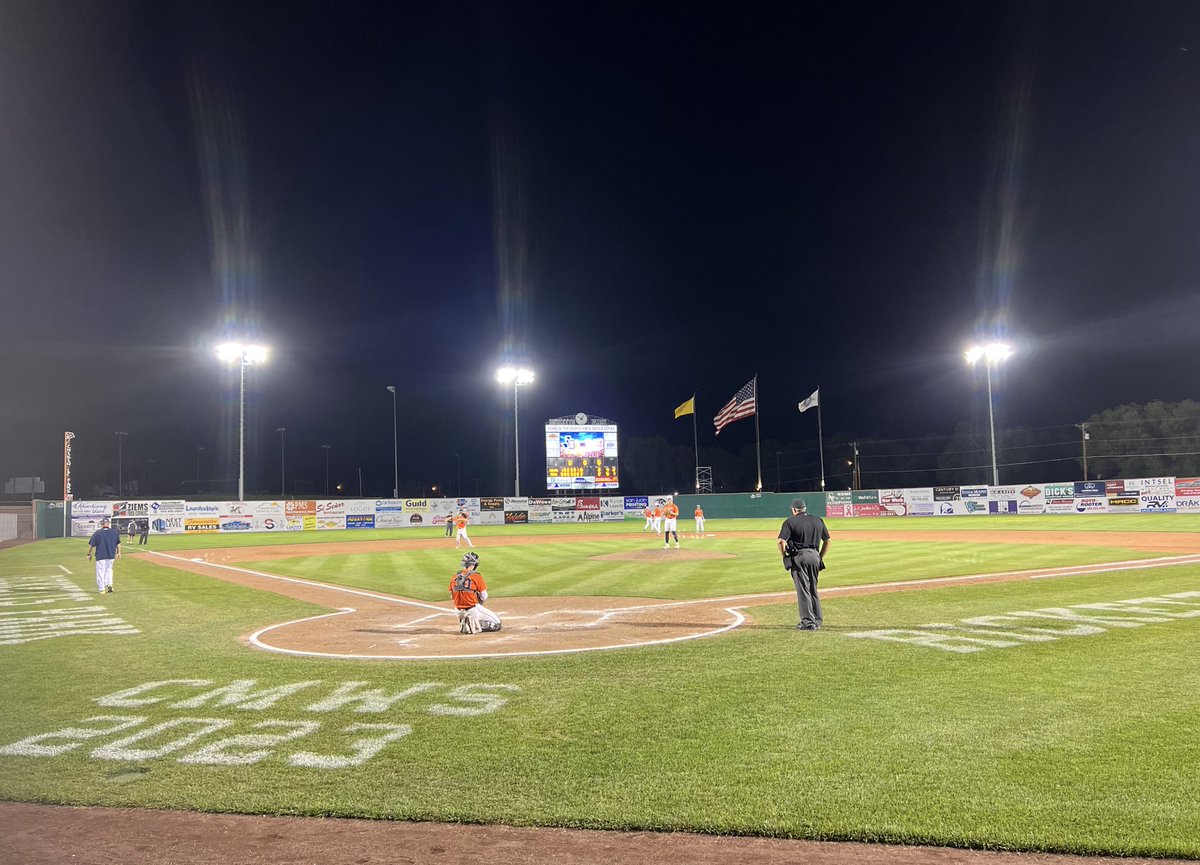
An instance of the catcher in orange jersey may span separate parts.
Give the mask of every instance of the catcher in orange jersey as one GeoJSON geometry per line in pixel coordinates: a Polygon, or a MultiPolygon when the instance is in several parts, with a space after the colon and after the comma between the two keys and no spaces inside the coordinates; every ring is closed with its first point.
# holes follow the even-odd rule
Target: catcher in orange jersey
{"type": "Polygon", "coordinates": [[[480,632],[495,632],[501,630],[501,621],[495,613],[483,606],[488,594],[485,581],[477,571],[479,555],[472,552],[464,555],[461,560],[462,568],[454,577],[450,584],[450,592],[458,616],[460,633],[469,634],[480,632]]]}
{"type": "Polygon", "coordinates": [[[669,538],[673,535],[676,548],[680,547],[679,537],[677,527],[677,520],[679,513],[679,507],[672,501],[667,501],[663,508],[663,513],[664,523],[663,527],[664,545],[665,549],[669,546],[669,538]]]}

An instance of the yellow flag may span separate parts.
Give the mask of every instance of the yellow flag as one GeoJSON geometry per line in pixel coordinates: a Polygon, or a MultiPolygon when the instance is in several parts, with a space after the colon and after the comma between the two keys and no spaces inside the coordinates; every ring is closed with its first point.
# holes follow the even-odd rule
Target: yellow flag
{"type": "Polygon", "coordinates": [[[677,419],[686,415],[694,414],[694,396],[678,406],[674,411],[674,418],[677,419]]]}

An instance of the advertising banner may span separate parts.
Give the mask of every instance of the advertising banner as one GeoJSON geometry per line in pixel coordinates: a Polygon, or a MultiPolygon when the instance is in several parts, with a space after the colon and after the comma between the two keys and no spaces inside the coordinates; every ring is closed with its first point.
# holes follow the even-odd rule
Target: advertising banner
{"type": "Polygon", "coordinates": [[[254,531],[274,532],[284,529],[286,524],[286,518],[281,512],[279,515],[267,514],[254,514],[252,518],[253,526],[254,531]]]}
{"type": "Polygon", "coordinates": [[[872,517],[893,516],[897,515],[883,504],[877,503],[863,502],[865,503],[855,503],[851,505],[854,517],[872,517]]]}
{"type": "Polygon", "coordinates": [[[627,496],[623,498],[623,510],[640,514],[648,505],[648,498],[645,496],[627,496]]]}
{"type": "MultiPolygon", "coordinates": [[[[921,503],[932,503],[934,500],[933,488],[908,488],[904,490],[904,496],[905,500],[910,506],[910,512],[912,506],[921,503]]],[[[932,514],[932,508],[930,508],[928,513],[932,514]]]]}
{"type": "Polygon", "coordinates": [[[214,516],[196,517],[185,517],[184,522],[185,533],[191,534],[192,533],[218,533],[220,524],[219,515],[214,516]]]}
{"type": "Polygon", "coordinates": [[[182,513],[177,515],[161,515],[151,518],[150,523],[151,531],[158,534],[179,534],[185,532],[184,523],[185,518],[182,513]]]}
{"type": "Polygon", "coordinates": [[[185,512],[186,502],[183,500],[170,500],[168,501],[151,501],[149,504],[149,511],[152,517],[184,516],[185,512]]]}
{"type": "Polygon", "coordinates": [[[1075,505],[1075,499],[1073,495],[1073,485],[1065,485],[1071,490],[1071,494],[1066,496],[1058,495],[1052,496],[1048,495],[1052,485],[1048,485],[1046,489],[1046,501],[1045,512],[1049,514],[1067,514],[1076,512],[1075,505]]]}
{"type": "Polygon", "coordinates": [[[1055,484],[1046,484],[1043,488],[1043,494],[1047,500],[1071,498],[1075,496],[1075,483],[1057,483],[1055,484]]]}
{"type": "Polygon", "coordinates": [[[185,516],[189,517],[217,519],[221,514],[223,505],[228,503],[204,502],[188,502],[185,507],[185,516]]]}
{"type": "Polygon", "coordinates": [[[574,509],[577,511],[600,511],[601,507],[599,497],[576,497],[574,501],[574,509]]]}
{"type": "Polygon", "coordinates": [[[72,537],[80,537],[89,538],[96,530],[100,528],[100,516],[88,516],[80,518],[72,518],[71,523],[71,533],[72,537]]]}
{"type": "Polygon", "coordinates": [[[956,501],[961,499],[960,487],[956,486],[936,486],[932,488],[933,490],[933,497],[935,502],[939,502],[956,501]]]}
{"type": "Polygon", "coordinates": [[[625,518],[625,513],[623,509],[602,508],[600,512],[601,521],[608,522],[623,522],[625,518]]]}
{"type": "MultiPolygon", "coordinates": [[[[940,516],[968,515],[968,502],[964,502],[961,500],[938,500],[934,503],[936,508],[935,515],[940,516]]],[[[970,504],[977,506],[982,506],[986,508],[986,503],[971,501],[970,504]]],[[[937,488],[935,488],[935,497],[937,494],[937,488]]]]}
{"type": "Polygon", "coordinates": [[[481,512],[500,511],[502,512],[505,508],[505,499],[502,497],[481,497],[479,500],[481,512]]]}
{"type": "Polygon", "coordinates": [[[1186,497],[1200,497],[1200,478],[1175,478],[1174,491],[1177,498],[1186,497]]]}
{"type": "Polygon", "coordinates": [[[252,517],[248,514],[233,514],[231,515],[222,515],[219,519],[219,531],[223,533],[230,532],[247,532],[252,530],[253,526],[252,517]]]}
{"type": "Polygon", "coordinates": [[[898,516],[905,516],[908,512],[908,508],[903,489],[892,489],[884,490],[882,488],[879,492],[880,504],[893,515],[898,516]]]}
{"type": "Polygon", "coordinates": [[[526,524],[530,521],[528,511],[520,511],[506,510],[504,513],[504,520],[506,524],[526,524]]]}
{"type": "Polygon", "coordinates": [[[1177,512],[1200,513],[1200,496],[1175,496],[1175,505],[1177,512]]]}
{"type": "Polygon", "coordinates": [[[285,508],[282,501],[259,501],[245,503],[245,508],[240,512],[258,516],[283,517],[285,514],[285,508]]]}
{"type": "Polygon", "coordinates": [[[826,504],[826,517],[833,518],[843,518],[853,516],[852,505],[845,503],[837,504],[826,504]]]}
{"type": "Polygon", "coordinates": [[[140,519],[151,515],[150,507],[151,501],[118,501],[112,503],[112,516],[115,518],[135,518],[140,519]]]}
{"type": "Polygon", "coordinates": [[[471,525],[501,525],[505,522],[503,509],[482,510],[478,516],[471,518],[471,525]]]}
{"type": "MultiPolygon", "coordinates": [[[[430,509],[430,500],[426,498],[412,498],[403,500],[403,507],[408,512],[427,513],[430,509]]],[[[453,503],[447,499],[446,504],[447,509],[453,507],[453,503]]],[[[439,505],[443,503],[439,500],[439,505]]]]}
{"type": "Polygon", "coordinates": [[[850,502],[855,505],[862,504],[879,504],[879,494],[878,490],[852,490],[850,502]]]}
{"type": "Polygon", "coordinates": [[[342,518],[343,525],[346,512],[346,502],[343,500],[319,500],[315,502],[315,511],[319,523],[322,518],[342,518]]]}
{"type": "MultiPolygon", "coordinates": [[[[556,497],[550,500],[550,507],[553,512],[568,512],[574,513],[576,500],[573,498],[556,497]]],[[[534,507],[531,499],[531,509],[534,507]]]]}
{"type": "Polygon", "coordinates": [[[851,496],[851,491],[831,491],[826,494],[826,501],[827,507],[831,505],[849,505],[852,503],[851,496]]]}
{"type": "Polygon", "coordinates": [[[1175,477],[1157,477],[1155,478],[1143,478],[1127,481],[1128,488],[1136,489],[1141,492],[1162,493],[1174,493],[1175,489],[1175,477]]]}
{"type": "Polygon", "coordinates": [[[1154,512],[1159,513],[1176,512],[1176,499],[1173,491],[1169,492],[1161,491],[1151,491],[1143,490],[1140,494],[1140,511],[1145,512],[1154,512]]]}
{"type": "Polygon", "coordinates": [[[1108,508],[1107,498],[1103,496],[1077,496],[1075,499],[1075,511],[1078,513],[1102,513],[1107,512],[1108,508]]]}
{"type": "MultiPolygon", "coordinates": [[[[404,512],[403,500],[397,499],[381,499],[374,502],[375,519],[374,523],[376,528],[400,528],[408,525],[404,512]]],[[[444,515],[440,518],[444,521],[444,515]]]]}
{"type": "Polygon", "coordinates": [[[345,524],[347,529],[371,529],[375,528],[375,514],[347,514],[345,518],[345,524]]]}
{"type": "Polygon", "coordinates": [[[565,510],[557,509],[552,511],[551,516],[552,523],[571,523],[575,522],[575,510],[565,510]]]}
{"type": "Polygon", "coordinates": [[[989,487],[985,486],[974,486],[970,487],[964,486],[960,488],[960,497],[963,499],[985,499],[989,498],[989,487]]]}
{"type": "Polygon", "coordinates": [[[1140,492],[1132,491],[1119,495],[1110,495],[1107,497],[1108,513],[1134,512],[1139,512],[1141,508],[1140,492]]]}
{"type": "Polygon", "coordinates": [[[530,498],[528,497],[504,497],[504,511],[528,511],[530,498]]]}
{"type": "Polygon", "coordinates": [[[1086,481],[1073,483],[1074,489],[1075,498],[1092,498],[1101,497],[1106,495],[1106,489],[1104,481],[1086,481]]]}
{"type": "Polygon", "coordinates": [[[1022,514],[1042,514],[1046,512],[1046,497],[1042,487],[1031,484],[1019,489],[1018,512],[1022,514]]]}
{"type": "Polygon", "coordinates": [[[931,517],[935,515],[936,502],[931,501],[918,501],[909,503],[908,516],[917,517],[931,517]]]}
{"type": "Polygon", "coordinates": [[[1018,513],[1018,503],[1016,500],[1005,499],[1001,500],[988,500],[988,512],[991,514],[1012,514],[1014,515],[1018,513]]]}
{"type": "Polygon", "coordinates": [[[598,510],[586,510],[588,511],[578,510],[575,513],[575,522],[580,523],[585,523],[600,522],[600,511],[598,510]]]}
{"type": "Polygon", "coordinates": [[[72,518],[81,517],[91,517],[112,516],[112,503],[105,501],[71,501],[71,512],[72,518]]]}
{"type": "Polygon", "coordinates": [[[535,523],[547,523],[552,521],[552,499],[544,497],[531,497],[529,500],[528,521],[535,523]]]}
{"type": "Polygon", "coordinates": [[[1105,494],[1110,496],[1115,495],[1120,496],[1126,492],[1125,481],[1122,479],[1112,479],[1104,482],[1105,494]]]}
{"type": "Polygon", "coordinates": [[[316,502],[311,500],[291,500],[285,502],[285,516],[290,517],[301,517],[305,515],[316,515],[316,502]]]}

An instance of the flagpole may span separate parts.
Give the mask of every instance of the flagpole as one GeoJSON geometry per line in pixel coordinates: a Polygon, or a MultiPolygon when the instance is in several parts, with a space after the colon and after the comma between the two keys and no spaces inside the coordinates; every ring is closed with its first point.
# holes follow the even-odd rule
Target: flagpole
{"type": "Polygon", "coordinates": [[[759,402],[757,392],[757,374],[754,378],[754,388],[756,432],[756,451],[757,459],[758,479],[756,491],[761,493],[762,488],[761,453],[761,449],[759,429],[759,415],[758,406],[759,402]]]}
{"type": "Polygon", "coordinates": [[[697,413],[695,403],[695,391],[692,398],[692,408],[694,439],[695,470],[694,477],[694,486],[697,494],[699,491],[698,456],[698,450],[697,413]]]}
{"type": "Polygon", "coordinates": [[[818,413],[819,451],[821,483],[821,489],[823,493],[826,487],[825,474],[825,468],[823,458],[823,434],[822,429],[821,406],[822,401],[819,395],[819,385],[817,389],[818,399],[817,403],[818,413]]]}

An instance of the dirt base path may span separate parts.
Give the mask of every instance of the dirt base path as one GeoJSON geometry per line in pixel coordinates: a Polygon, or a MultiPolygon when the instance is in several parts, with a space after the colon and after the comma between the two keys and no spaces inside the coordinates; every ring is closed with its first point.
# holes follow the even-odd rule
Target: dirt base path
{"type": "Polygon", "coordinates": [[[253,816],[95,808],[79,808],[0,803],[0,862],[27,865],[163,865],[318,865],[457,865],[462,862],[513,865],[665,865],[678,862],[687,865],[1011,865],[1159,865],[1183,860],[1002,853],[942,848],[709,836],[703,835],[476,826],[363,820],[253,816]]]}

